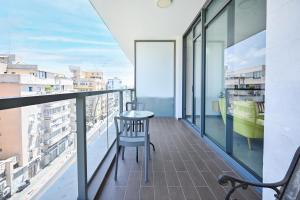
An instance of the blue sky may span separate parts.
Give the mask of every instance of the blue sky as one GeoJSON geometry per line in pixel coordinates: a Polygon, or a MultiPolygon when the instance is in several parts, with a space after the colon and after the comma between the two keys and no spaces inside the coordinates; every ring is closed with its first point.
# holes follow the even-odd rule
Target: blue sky
{"type": "Polygon", "coordinates": [[[241,68],[250,67],[254,67],[258,66],[265,65],[265,58],[266,36],[266,31],[262,31],[226,49],[225,50],[225,61],[224,61],[229,70],[236,70],[241,68]]]}
{"type": "Polygon", "coordinates": [[[17,61],[29,64],[37,64],[43,70],[63,73],[68,74],[68,67],[71,65],[79,66],[83,69],[88,70],[102,70],[107,78],[117,76],[121,78],[128,84],[132,84],[133,74],[133,66],[124,54],[106,27],[93,8],[88,0],[2,0],[0,10],[0,54],[5,53],[17,54],[17,61]]]}

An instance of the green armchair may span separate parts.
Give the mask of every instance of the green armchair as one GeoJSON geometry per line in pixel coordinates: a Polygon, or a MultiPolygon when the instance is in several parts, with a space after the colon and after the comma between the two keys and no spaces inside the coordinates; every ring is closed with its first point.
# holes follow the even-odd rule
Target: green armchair
{"type": "MultiPolygon", "coordinates": [[[[257,103],[253,101],[233,101],[233,131],[247,138],[248,142],[248,145],[250,150],[252,149],[251,144],[251,139],[263,138],[264,136],[264,115],[260,114],[259,114],[258,110],[257,103]]],[[[219,105],[223,121],[226,125],[226,105],[225,98],[220,98],[219,101],[219,105]]]]}

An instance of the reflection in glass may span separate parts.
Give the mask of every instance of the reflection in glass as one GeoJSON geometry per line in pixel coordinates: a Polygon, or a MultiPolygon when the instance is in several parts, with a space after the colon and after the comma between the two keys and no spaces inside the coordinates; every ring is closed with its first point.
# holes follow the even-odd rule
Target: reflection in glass
{"type": "Polygon", "coordinates": [[[226,76],[226,80],[225,82],[227,94],[227,114],[233,116],[233,155],[251,168],[254,172],[260,176],[262,176],[263,145],[264,129],[264,106],[265,72],[265,45],[266,35],[264,31],[238,43],[231,47],[225,50],[226,76]]]}
{"type": "Polygon", "coordinates": [[[233,128],[232,133],[233,143],[233,156],[247,166],[258,176],[262,178],[263,150],[264,126],[265,81],[265,62],[266,32],[264,31],[266,27],[266,0],[255,1],[247,0],[235,0],[234,17],[234,45],[225,50],[226,76],[227,99],[228,105],[227,114],[233,118],[233,128]]]}
{"type": "Polygon", "coordinates": [[[193,105],[192,107],[193,101],[193,93],[192,89],[193,85],[193,37],[192,32],[190,32],[187,37],[186,40],[186,65],[185,70],[186,68],[185,74],[186,72],[185,84],[186,82],[185,91],[186,91],[185,98],[185,113],[186,119],[191,122],[192,122],[192,118],[193,112],[192,114],[193,105]]]}

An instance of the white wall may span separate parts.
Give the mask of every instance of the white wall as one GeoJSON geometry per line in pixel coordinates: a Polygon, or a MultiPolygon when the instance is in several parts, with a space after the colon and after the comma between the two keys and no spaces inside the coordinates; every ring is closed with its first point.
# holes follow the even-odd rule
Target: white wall
{"type": "MultiPolygon", "coordinates": [[[[161,96],[163,96],[171,92],[173,97],[174,86],[175,88],[175,116],[177,119],[182,118],[182,41],[183,43],[182,38],[181,36],[176,38],[176,51],[175,70],[175,85],[173,85],[172,86],[168,91],[164,90],[164,94],[161,96]]],[[[170,75],[174,76],[174,71],[170,70],[170,75]]],[[[150,91],[142,89],[141,88],[141,92],[146,91],[147,93],[150,91]]],[[[164,82],[166,81],[165,78],[161,78],[163,79],[159,80],[164,82]]],[[[155,80],[152,81],[156,81],[159,79],[157,75],[156,77],[158,78],[155,80]]],[[[143,77],[140,75],[136,76],[139,77],[143,77]]],[[[172,83],[174,84],[174,80],[172,80],[172,83]]],[[[161,38],[164,39],[166,38],[161,38]]]]}
{"type": "Polygon", "coordinates": [[[136,45],[136,93],[138,97],[151,97],[170,98],[174,97],[174,50],[175,47],[173,42],[137,42],[136,45]]]}
{"type": "MultiPolygon", "coordinates": [[[[299,21],[300,17],[300,0],[269,0],[267,3],[267,33],[266,66],[266,104],[265,127],[264,149],[263,182],[270,182],[277,181],[283,178],[291,161],[293,155],[296,149],[300,144],[300,25],[299,21]]],[[[274,199],[273,193],[269,190],[264,190],[263,194],[264,200],[274,199]]]]}
{"type": "Polygon", "coordinates": [[[178,37],[176,41],[176,69],[175,73],[176,77],[175,84],[175,116],[178,120],[178,118],[182,118],[182,70],[182,55],[183,49],[182,51],[183,45],[182,47],[183,41],[182,37],[178,37]]]}

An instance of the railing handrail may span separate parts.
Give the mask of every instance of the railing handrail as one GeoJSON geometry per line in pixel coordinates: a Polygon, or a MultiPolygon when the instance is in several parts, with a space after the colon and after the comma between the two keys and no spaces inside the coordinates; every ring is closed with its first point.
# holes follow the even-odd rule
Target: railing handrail
{"type": "Polygon", "coordinates": [[[112,93],[124,91],[132,91],[135,89],[130,88],[128,89],[107,90],[92,91],[80,92],[72,92],[55,94],[37,95],[33,96],[19,97],[14,97],[0,98],[0,110],[10,109],[15,108],[40,104],[53,102],[58,101],[71,99],[75,99],[80,97],[84,97],[98,95],[110,93],[112,93]]]}

